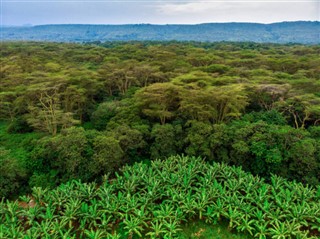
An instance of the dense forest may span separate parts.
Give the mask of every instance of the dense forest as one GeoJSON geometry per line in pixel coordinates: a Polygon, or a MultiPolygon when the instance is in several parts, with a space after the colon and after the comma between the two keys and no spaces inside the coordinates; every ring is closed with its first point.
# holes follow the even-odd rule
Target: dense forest
{"type": "Polygon", "coordinates": [[[107,25],[69,24],[61,24],[15,27],[4,27],[0,29],[3,40],[17,40],[66,42],[70,42],[107,41],[144,41],[148,40],[167,41],[173,40],[182,41],[189,41],[212,42],[223,41],[271,43],[290,43],[319,44],[320,40],[319,36],[320,26],[320,21],[298,21],[294,22],[283,22],[267,24],[251,23],[208,23],[191,25],[183,24],[168,24],[164,25],[146,24],[107,25]]]}
{"type": "MultiPolygon", "coordinates": [[[[12,238],[13,228],[19,228],[15,238],[19,238],[27,230],[30,238],[51,238],[44,234],[31,234],[59,225],[63,228],[61,236],[70,233],[77,238],[107,238],[101,227],[107,226],[110,238],[117,238],[115,232],[121,227],[130,238],[145,236],[152,238],[174,238],[181,223],[195,217],[210,223],[227,220],[229,227],[257,238],[314,238],[319,237],[320,161],[320,70],[319,45],[310,46],[291,44],[169,42],[116,42],[83,44],[36,42],[5,42],[1,43],[0,98],[0,192],[1,204],[0,219],[6,223],[0,227],[8,238],[12,238]],[[8,201],[19,197],[29,202],[31,193],[39,206],[19,212],[17,202],[8,201]],[[119,199],[114,211],[98,211],[104,197],[119,199]],[[160,210],[172,210],[175,220],[161,216],[160,210]],[[221,210],[217,211],[217,194],[226,196],[219,199],[221,210]],[[238,206],[239,202],[246,202],[247,208],[238,206]],[[181,157],[170,157],[173,155],[186,155],[181,157]],[[97,218],[91,218],[95,210],[97,218]],[[153,234],[153,230],[160,230],[158,234],[153,234]],[[268,224],[255,223],[263,220],[268,224]]],[[[51,236],[57,236],[60,232],[56,229],[51,236]]]]}

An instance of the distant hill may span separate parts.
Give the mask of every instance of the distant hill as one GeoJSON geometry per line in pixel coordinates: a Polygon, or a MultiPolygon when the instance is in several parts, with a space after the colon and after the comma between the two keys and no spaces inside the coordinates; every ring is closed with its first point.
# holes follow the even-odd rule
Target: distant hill
{"type": "Polygon", "coordinates": [[[76,24],[58,25],[47,25],[16,27],[2,27],[1,32],[2,40],[24,40],[47,41],[70,42],[107,41],[153,40],[162,41],[168,41],[172,40],[183,41],[206,41],[210,42],[223,41],[244,41],[259,42],[282,43],[292,43],[315,44],[320,43],[320,21],[313,22],[309,21],[298,21],[296,22],[285,22],[269,24],[247,23],[210,23],[191,25],[158,25],[146,24],[124,25],[80,25],[76,24]]]}

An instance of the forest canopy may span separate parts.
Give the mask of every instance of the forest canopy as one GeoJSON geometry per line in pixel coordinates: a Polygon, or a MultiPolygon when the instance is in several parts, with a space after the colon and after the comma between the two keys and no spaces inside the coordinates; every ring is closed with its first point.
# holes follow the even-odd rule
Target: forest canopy
{"type": "Polygon", "coordinates": [[[51,188],[74,179],[79,179],[84,182],[95,181],[99,182],[104,174],[114,174],[124,164],[165,158],[178,154],[203,157],[207,160],[241,166],[245,170],[263,177],[268,181],[273,174],[315,186],[320,182],[320,70],[319,45],[307,46],[295,44],[282,45],[274,44],[240,43],[156,42],[119,42],[79,44],[38,42],[3,42],[1,46],[0,95],[0,187],[0,197],[12,197],[29,191],[34,185],[51,188]]]}

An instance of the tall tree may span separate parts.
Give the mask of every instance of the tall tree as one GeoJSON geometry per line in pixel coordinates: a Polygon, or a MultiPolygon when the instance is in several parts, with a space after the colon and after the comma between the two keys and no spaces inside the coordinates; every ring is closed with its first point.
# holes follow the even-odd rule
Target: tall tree
{"type": "Polygon", "coordinates": [[[180,92],[179,87],[171,83],[155,83],[138,91],[135,96],[137,101],[141,108],[143,113],[147,116],[153,118],[158,118],[161,124],[165,124],[167,120],[174,117],[178,108],[179,102],[179,98],[180,92]]]}
{"type": "Polygon", "coordinates": [[[69,112],[64,112],[61,108],[61,102],[59,97],[58,90],[56,87],[42,91],[36,93],[36,102],[30,102],[29,107],[29,114],[27,118],[28,123],[33,127],[41,131],[47,132],[54,136],[57,134],[59,128],[66,128],[78,123],[78,121],[73,118],[73,113],[69,112]]]}

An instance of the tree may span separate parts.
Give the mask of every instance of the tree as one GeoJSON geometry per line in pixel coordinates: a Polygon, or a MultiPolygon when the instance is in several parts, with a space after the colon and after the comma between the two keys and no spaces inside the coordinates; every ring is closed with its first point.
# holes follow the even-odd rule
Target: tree
{"type": "Polygon", "coordinates": [[[207,157],[205,158],[212,159],[212,153],[211,149],[210,140],[212,133],[213,128],[211,124],[209,123],[195,121],[191,121],[190,123],[189,121],[190,126],[187,130],[187,135],[185,139],[185,143],[187,143],[186,153],[189,155],[207,157]]]}
{"type": "Polygon", "coordinates": [[[155,124],[152,129],[151,134],[152,140],[153,138],[153,142],[151,145],[150,150],[151,158],[154,159],[169,157],[169,156],[177,154],[178,150],[178,133],[179,135],[182,131],[181,126],[175,126],[171,124],[166,124],[162,125],[158,124],[155,124]]]}
{"type": "Polygon", "coordinates": [[[253,102],[257,102],[262,109],[267,110],[271,110],[275,108],[275,105],[277,101],[286,99],[291,87],[289,84],[281,84],[283,85],[275,84],[261,84],[251,87],[249,85],[249,88],[253,88],[253,95],[251,95],[252,99],[253,102]]]}
{"type": "Polygon", "coordinates": [[[50,184],[58,184],[62,182],[66,182],[72,179],[80,179],[84,181],[87,181],[93,177],[93,173],[88,170],[93,161],[89,160],[92,156],[92,140],[93,142],[92,136],[81,127],[72,127],[63,130],[55,136],[49,136],[42,138],[37,142],[32,154],[30,162],[28,162],[30,170],[34,173],[33,179],[47,177],[48,181],[50,179],[56,180],[50,184]],[[52,179],[52,174],[55,176],[52,179]]]}
{"type": "Polygon", "coordinates": [[[110,119],[114,116],[115,116],[117,108],[119,107],[119,102],[117,101],[110,101],[106,102],[100,103],[96,110],[92,113],[91,120],[95,129],[100,130],[105,130],[107,124],[110,119]]]}
{"type": "Polygon", "coordinates": [[[55,87],[48,90],[38,92],[37,96],[37,101],[33,104],[29,104],[29,114],[27,118],[27,122],[33,127],[41,131],[47,132],[54,136],[57,134],[59,128],[66,128],[78,123],[78,121],[73,118],[73,113],[69,112],[64,112],[61,108],[61,103],[59,97],[57,88],[55,87]]]}
{"type": "Polygon", "coordinates": [[[181,101],[179,110],[187,116],[184,117],[194,119],[200,121],[209,121],[213,123],[220,123],[228,121],[232,118],[239,117],[247,104],[248,104],[246,94],[241,86],[230,85],[232,86],[210,87],[203,89],[185,89],[181,95],[181,101]]]}
{"type": "Polygon", "coordinates": [[[86,136],[86,131],[82,128],[71,127],[64,130],[59,134],[54,137],[49,139],[47,143],[46,150],[51,151],[52,157],[50,163],[52,169],[56,169],[60,175],[64,183],[69,180],[78,178],[87,181],[91,176],[87,169],[88,162],[87,161],[90,155],[89,152],[90,152],[89,141],[86,136]]]}
{"type": "Polygon", "coordinates": [[[294,95],[287,99],[286,101],[282,100],[277,103],[277,107],[284,112],[289,114],[292,118],[294,123],[295,128],[305,128],[307,123],[311,121],[311,124],[317,125],[320,121],[320,97],[318,97],[313,94],[305,94],[303,95],[294,95]]]}
{"type": "Polygon", "coordinates": [[[179,102],[179,87],[174,85],[171,83],[155,83],[138,91],[135,95],[135,97],[144,115],[145,115],[151,118],[158,118],[163,126],[166,122],[166,120],[170,119],[174,117],[178,108],[179,102]]]}
{"type": "Polygon", "coordinates": [[[121,164],[122,166],[123,161],[124,153],[120,146],[119,141],[114,138],[110,136],[102,136],[102,135],[95,138],[93,144],[94,153],[92,158],[93,160],[92,165],[89,166],[90,170],[91,171],[96,175],[103,173],[103,174],[107,174],[108,172],[112,172],[116,169],[120,167],[121,164]]]}

